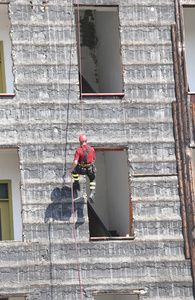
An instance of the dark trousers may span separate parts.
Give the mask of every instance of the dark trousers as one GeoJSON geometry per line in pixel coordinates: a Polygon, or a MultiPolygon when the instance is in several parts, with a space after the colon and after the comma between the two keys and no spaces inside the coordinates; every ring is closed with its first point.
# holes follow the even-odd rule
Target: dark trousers
{"type": "Polygon", "coordinates": [[[80,164],[78,164],[74,170],[72,174],[73,174],[74,181],[79,183],[79,174],[83,175],[87,175],[90,181],[90,191],[94,191],[95,192],[96,185],[95,178],[96,178],[95,171],[95,167],[92,165],[85,167],[80,166],[80,164]]]}

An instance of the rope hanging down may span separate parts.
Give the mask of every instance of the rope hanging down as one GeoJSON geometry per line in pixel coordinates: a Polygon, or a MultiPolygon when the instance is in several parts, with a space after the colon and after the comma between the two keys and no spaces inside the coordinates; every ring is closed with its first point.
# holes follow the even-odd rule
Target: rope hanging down
{"type": "MultiPolygon", "coordinates": [[[[83,107],[82,88],[82,75],[81,56],[81,46],[80,40],[81,42],[80,29],[80,23],[79,4],[79,0],[77,0],[77,7],[78,25],[78,35],[79,59],[80,78],[80,85],[81,103],[81,115],[82,131],[83,135],[84,133],[84,128],[83,111],[83,107]]],[[[72,173],[71,176],[71,187],[72,205],[73,219],[74,233],[75,245],[76,253],[77,265],[79,281],[80,292],[81,300],[83,300],[82,288],[81,283],[80,268],[79,263],[78,252],[76,235],[75,218],[74,207],[73,188],[73,182],[72,173]]]]}
{"type": "Polygon", "coordinates": [[[83,95],[82,86],[82,72],[81,55],[81,42],[80,25],[80,21],[79,4],[79,0],[77,0],[77,11],[78,27],[78,50],[79,66],[79,70],[80,70],[79,74],[80,78],[79,77],[80,81],[80,89],[81,105],[81,114],[82,130],[82,134],[84,134],[84,126],[83,109],[83,98],[82,93],[83,95]]]}
{"type": "Polygon", "coordinates": [[[80,269],[79,265],[78,252],[77,245],[76,234],[75,219],[74,207],[73,194],[73,186],[72,173],[71,176],[71,188],[72,200],[72,204],[73,220],[74,232],[75,246],[76,252],[77,264],[78,274],[79,280],[79,284],[80,290],[81,300],[83,300],[82,289],[81,282],[80,269]]]}

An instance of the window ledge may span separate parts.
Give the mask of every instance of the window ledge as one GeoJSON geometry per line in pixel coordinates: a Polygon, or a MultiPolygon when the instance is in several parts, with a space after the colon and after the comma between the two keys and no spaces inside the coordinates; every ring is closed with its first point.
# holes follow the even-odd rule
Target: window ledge
{"type": "Polygon", "coordinates": [[[90,237],[91,242],[92,241],[96,241],[101,240],[99,241],[104,240],[133,240],[136,238],[133,236],[127,236],[129,237],[123,236],[125,237],[90,237]]]}
{"type": "Polygon", "coordinates": [[[116,97],[114,96],[118,97],[122,97],[126,94],[122,93],[82,93],[82,96],[85,97],[108,97],[112,96],[116,97]]]}
{"type": "Polygon", "coordinates": [[[0,93],[0,97],[13,97],[16,95],[13,93],[0,93]]]}
{"type": "Polygon", "coordinates": [[[6,245],[10,246],[10,244],[15,245],[17,243],[19,243],[21,246],[21,242],[23,246],[24,245],[27,244],[22,240],[17,240],[19,239],[16,240],[12,239],[10,240],[1,240],[0,243],[0,249],[2,245],[3,246],[7,246],[6,245]]]}

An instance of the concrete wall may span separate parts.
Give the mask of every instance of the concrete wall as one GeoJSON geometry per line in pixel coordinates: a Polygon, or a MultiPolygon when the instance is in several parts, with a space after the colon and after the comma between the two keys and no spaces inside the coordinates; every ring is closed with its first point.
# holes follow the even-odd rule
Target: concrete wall
{"type": "MultiPolygon", "coordinates": [[[[84,98],[82,107],[79,92],[78,66],[74,6],[75,2],[71,0],[50,0],[46,5],[41,1],[11,0],[9,5],[10,31],[15,81],[14,81],[15,97],[0,97],[0,147],[19,147],[23,231],[24,241],[0,242],[0,297],[24,297],[28,300],[80,300],[80,292],[74,234],[74,226],[71,190],[71,177],[69,171],[82,129],[82,115],[84,122],[84,129],[92,146],[97,147],[127,147],[128,172],[133,209],[133,219],[134,235],[131,240],[90,241],[87,206],[86,180],[82,176],[80,180],[81,190],[74,193],[75,224],[83,299],[94,300],[94,294],[130,294],[138,296],[140,300],[155,299],[194,300],[191,272],[191,262],[185,258],[179,195],[172,112],[172,103],[175,99],[175,85],[171,33],[171,24],[175,23],[174,0],[138,0],[125,1],[96,0],[97,5],[119,5],[119,16],[125,97],[98,97],[84,98]]],[[[92,5],[89,0],[80,0],[80,5],[92,5]]]]}

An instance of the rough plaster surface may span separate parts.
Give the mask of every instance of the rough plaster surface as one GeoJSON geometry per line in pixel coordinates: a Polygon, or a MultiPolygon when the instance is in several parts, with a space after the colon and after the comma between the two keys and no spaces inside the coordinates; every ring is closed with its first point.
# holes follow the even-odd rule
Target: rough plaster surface
{"type": "MultiPolygon", "coordinates": [[[[185,260],[180,211],[180,207],[172,114],[172,102],[175,98],[171,33],[171,25],[175,20],[173,0],[124,0],[119,2],[114,0],[96,0],[97,5],[119,5],[119,15],[124,87],[124,99],[108,98],[91,98],[83,99],[84,126],[90,142],[94,146],[115,146],[122,145],[128,147],[128,163],[132,197],[135,239],[131,241],[107,241],[89,242],[89,231],[84,178],[82,178],[81,189],[74,203],[79,260],[80,264],[83,298],[93,300],[93,295],[99,293],[129,293],[140,294],[139,299],[163,299],[194,300],[190,261],[185,260]],[[150,176],[132,176],[137,174],[150,176]]],[[[10,18],[15,97],[0,97],[0,143],[2,147],[19,147],[23,230],[24,242],[0,242],[0,279],[2,283],[0,297],[25,296],[27,300],[78,300],[80,296],[74,238],[70,185],[70,169],[81,128],[81,107],[79,97],[79,81],[73,4],[77,1],[57,0],[49,0],[45,8],[42,1],[36,0],[31,2],[24,0],[10,0],[9,11],[10,18]]],[[[79,4],[90,5],[92,1],[81,0],[79,4]]]]}

